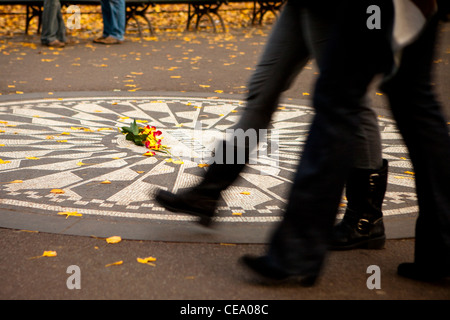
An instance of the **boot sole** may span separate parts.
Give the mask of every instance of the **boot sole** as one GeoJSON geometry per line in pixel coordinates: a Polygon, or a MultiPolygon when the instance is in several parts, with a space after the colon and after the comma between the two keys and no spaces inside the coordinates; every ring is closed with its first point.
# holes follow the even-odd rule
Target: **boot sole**
{"type": "Polygon", "coordinates": [[[166,209],[171,212],[180,213],[184,213],[193,216],[197,217],[200,219],[196,222],[203,226],[208,227],[212,224],[212,217],[204,215],[201,214],[197,212],[176,207],[170,205],[164,200],[157,196],[156,196],[155,200],[166,209]]]}

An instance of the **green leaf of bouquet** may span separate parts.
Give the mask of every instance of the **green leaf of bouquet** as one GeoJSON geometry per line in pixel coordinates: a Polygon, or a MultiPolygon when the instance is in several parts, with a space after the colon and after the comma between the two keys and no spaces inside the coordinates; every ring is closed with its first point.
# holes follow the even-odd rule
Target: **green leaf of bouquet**
{"type": "Polygon", "coordinates": [[[128,134],[127,132],[126,139],[127,140],[135,142],[133,141],[135,141],[134,136],[130,131],[128,134]]]}
{"type": "Polygon", "coordinates": [[[138,134],[139,136],[139,126],[137,124],[135,118],[134,120],[131,126],[130,125],[131,131],[132,133],[137,136],[138,134]]]}

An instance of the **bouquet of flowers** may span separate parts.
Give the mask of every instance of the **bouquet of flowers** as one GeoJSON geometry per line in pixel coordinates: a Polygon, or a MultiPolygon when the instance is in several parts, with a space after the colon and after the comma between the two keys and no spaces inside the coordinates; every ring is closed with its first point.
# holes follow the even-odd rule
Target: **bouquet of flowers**
{"type": "Polygon", "coordinates": [[[155,151],[162,152],[170,155],[169,148],[161,143],[162,137],[161,138],[162,132],[156,129],[156,127],[147,125],[146,127],[141,127],[137,125],[136,120],[134,120],[132,124],[128,127],[122,127],[121,130],[122,133],[126,134],[126,140],[133,141],[136,145],[140,146],[144,146],[150,150],[145,155],[151,156],[155,155],[155,151]]]}

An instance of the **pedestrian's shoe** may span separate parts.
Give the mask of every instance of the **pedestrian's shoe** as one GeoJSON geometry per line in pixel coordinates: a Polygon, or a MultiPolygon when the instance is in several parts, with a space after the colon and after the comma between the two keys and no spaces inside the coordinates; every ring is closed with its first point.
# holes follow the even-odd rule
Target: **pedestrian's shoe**
{"type": "Polygon", "coordinates": [[[94,40],[95,43],[106,44],[119,44],[123,43],[123,40],[120,40],[111,36],[103,37],[103,36],[94,40]]]}
{"type": "Polygon", "coordinates": [[[399,275],[410,279],[422,281],[427,282],[431,282],[438,281],[442,279],[450,276],[450,270],[442,267],[438,268],[434,266],[426,265],[422,265],[415,263],[401,263],[398,267],[397,271],[399,275]]]}
{"type": "Polygon", "coordinates": [[[65,46],[65,43],[56,39],[57,40],[50,41],[52,42],[44,43],[44,44],[49,47],[61,48],[65,46]]]}
{"type": "Polygon", "coordinates": [[[383,167],[379,170],[372,170],[356,169],[352,171],[346,185],[346,194],[348,202],[346,211],[342,220],[334,226],[330,248],[332,250],[346,250],[358,248],[369,249],[380,249],[384,248],[386,238],[384,225],[383,221],[382,206],[387,184],[388,165],[387,160],[383,160],[383,167]]]}
{"type": "Polygon", "coordinates": [[[292,273],[282,269],[274,264],[268,256],[261,256],[257,257],[248,255],[244,255],[246,256],[241,257],[240,262],[258,276],[265,284],[269,284],[273,285],[290,282],[295,282],[302,286],[307,287],[313,286],[315,284],[318,277],[318,273],[300,274],[302,273],[292,273]]]}
{"type": "Polygon", "coordinates": [[[107,37],[101,36],[93,40],[94,43],[100,43],[107,37]]]}
{"type": "Polygon", "coordinates": [[[208,226],[211,224],[215,211],[218,199],[208,196],[203,195],[199,192],[195,192],[195,188],[180,194],[174,194],[168,191],[160,190],[157,194],[155,200],[166,209],[172,212],[178,212],[188,214],[199,218],[198,223],[204,226],[208,226]]]}

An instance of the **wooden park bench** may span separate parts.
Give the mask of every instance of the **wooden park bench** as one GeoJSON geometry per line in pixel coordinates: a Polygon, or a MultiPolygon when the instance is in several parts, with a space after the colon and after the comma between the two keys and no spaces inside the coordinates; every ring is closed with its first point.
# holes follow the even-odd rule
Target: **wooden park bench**
{"type": "MultiPolygon", "coordinates": [[[[201,19],[206,16],[210,21],[216,33],[216,19],[218,19],[223,31],[225,29],[225,25],[219,11],[222,6],[231,3],[240,3],[249,2],[253,3],[252,24],[262,23],[263,18],[266,13],[271,12],[276,15],[286,0],[265,1],[263,0],[125,0],[126,6],[126,19],[127,25],[130,18],[136,22],[140,34],[142,37],[142,28],[139,19],[143,19],[146,23],[151,34],[155,33],[151,22],[146,15],[149,8],[157,5],[180,4],[184,4],[188,5],[186,30],[190,30],[191,24],[195,21],[195,30],[197,30],[201,19]]],[[[0,0],[0,6],[9,5],[21,5],[26,7],[26,15],[25,34],[28,34],[30,22],[33,18],[38,17],[38,33],[41,26],[41,20],[44,0],[0,0]]],[[[60,0],[62,6],[66,6],[75,5],[79,6],[84,5],[91,5],[100,6],[100,0],[60,0]]]]}

